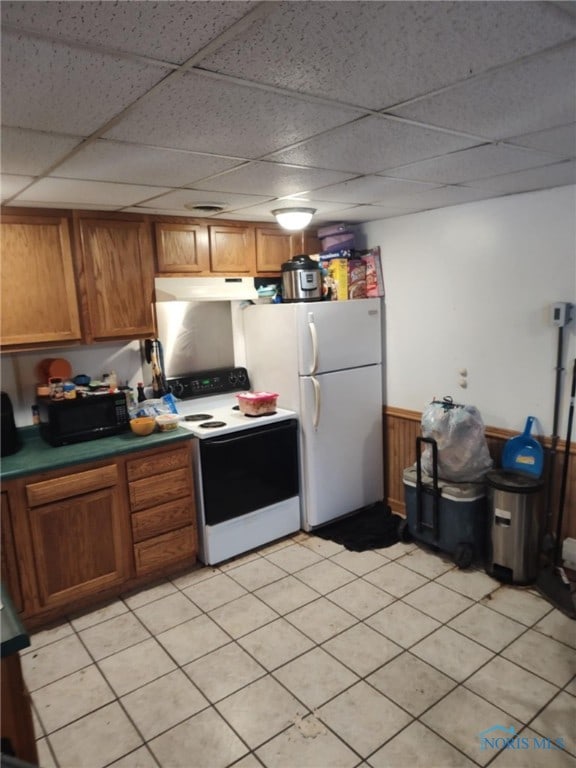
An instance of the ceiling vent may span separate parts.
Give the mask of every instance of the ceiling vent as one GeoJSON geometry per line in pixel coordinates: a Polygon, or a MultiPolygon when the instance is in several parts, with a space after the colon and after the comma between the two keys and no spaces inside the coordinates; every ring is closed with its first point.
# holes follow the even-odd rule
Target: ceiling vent
{"type": "Polygon", "coordinates": [[[203,214],[213,214],[222,212],[225,208],[225,205],[218,203],[185,203],[184,207],[188,210],[203,214]]]}

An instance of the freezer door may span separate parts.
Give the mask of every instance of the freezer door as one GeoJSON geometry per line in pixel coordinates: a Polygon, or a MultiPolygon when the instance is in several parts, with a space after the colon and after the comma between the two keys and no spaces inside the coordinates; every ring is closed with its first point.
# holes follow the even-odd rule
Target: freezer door
{"type": "Polygon", "coordinates": [[[308,303],[296,304],[298,336],[299,371],[300,375],[311,375],[361,366],[381,363],[382,357],[381,324],[381,299],[352,300],[353,301],[308,303]]]}
{"type": "Polygon", "coordinates": [[[355,369],[324,374],[314,377],[300,378],[301,416],[301,464],[303,528],[309,530],[362,507],[383,500],[383,453],[381,375],[381,365],[374,365],[355,369]]]}

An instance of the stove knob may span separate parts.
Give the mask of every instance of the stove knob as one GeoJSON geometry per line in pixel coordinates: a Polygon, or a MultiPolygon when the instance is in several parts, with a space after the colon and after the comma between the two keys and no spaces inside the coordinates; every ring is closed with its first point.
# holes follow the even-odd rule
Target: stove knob
{"type": "Polygon", "coordinates": [[[242,386],[246,386],[247,384],[247,380],[246,373],[244,369],[238,369],[236,377],[237,383],[241,385],[242,386]]]}
{"type": "Polygon", "coordinates": [[[180,397],[183,395],[184,391],[184,386],[181,382],[177,382],[171,385],[171,387],[172,395],[173,393],[176,397],[180,397]]]}

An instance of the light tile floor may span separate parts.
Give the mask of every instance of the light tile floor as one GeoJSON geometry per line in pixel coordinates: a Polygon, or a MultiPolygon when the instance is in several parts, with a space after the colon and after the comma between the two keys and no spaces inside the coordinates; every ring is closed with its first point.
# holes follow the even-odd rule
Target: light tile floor
{"type": "Polygon", "coordinates": [[[500,585],[482,570],[458,571],[446,557],[414,545],[398,544],[386,549],[357,553],[303,532],[215,568],[198,568],[172,580],[166,580],[32,636],[32,647],[22,655],[24,675],[32,694],[41,768],[99,768],[110,765],[120,768],[393,768],[493,766],[497,768],[576,768],[576,625],[530,589],[500,585]],[[504,732],[494,730],[483,743],[479,734],[496,726],[514,730],[513,748],[498,749],[504,732]],[[563,738],[565,749],[553,748],[563,738]]]}

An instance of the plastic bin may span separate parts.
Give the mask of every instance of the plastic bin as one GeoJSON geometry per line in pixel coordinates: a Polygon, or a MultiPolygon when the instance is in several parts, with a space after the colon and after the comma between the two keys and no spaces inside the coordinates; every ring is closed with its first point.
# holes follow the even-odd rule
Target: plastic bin
{"type": "Polygon", "coordinates": [[[527,584],[535,581],[538,571],[538,556],[539,548],[542,480],[529,475],[502,470],[494,470],[487,473],[489,529],[488,552],[486,569],[488,573],[501,581],[518,584],[527,584]]]}

